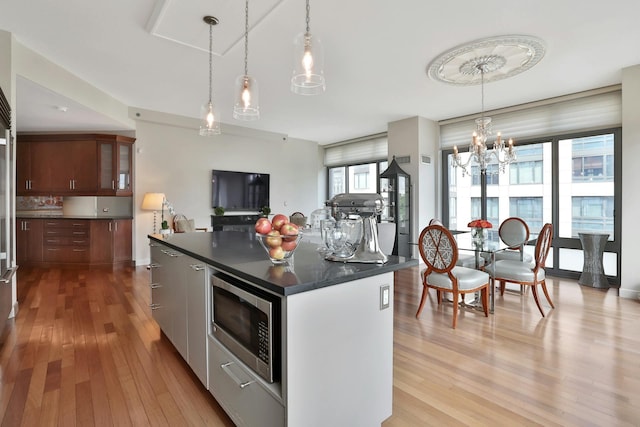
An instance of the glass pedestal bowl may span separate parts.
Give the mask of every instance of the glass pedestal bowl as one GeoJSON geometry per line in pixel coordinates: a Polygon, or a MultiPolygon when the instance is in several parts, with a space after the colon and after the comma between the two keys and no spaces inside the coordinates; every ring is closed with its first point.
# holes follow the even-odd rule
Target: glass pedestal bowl
{"type": "Polygon", "coordinates": [[[273,264],[286,264],[293,254],[299,243],[302,236],[301,234],[293,235],[283,235],[272,233],[264,234],[255,233],[261,245],[267,253],[267,255],[273,264]]]}

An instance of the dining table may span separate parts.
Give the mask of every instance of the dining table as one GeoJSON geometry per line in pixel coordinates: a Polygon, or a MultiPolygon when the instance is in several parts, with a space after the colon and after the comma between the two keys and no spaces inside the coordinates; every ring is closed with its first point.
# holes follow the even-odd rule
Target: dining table
{"type": "MultiPolygon", "coordinates": [[[[484,229],[483,238],[473,237],[471,231],[451,231],[456,243],[459,251],[467,251],[475,253],[475,269],[485,269],[481,259],[483,255],[487,255],[490,261],[489,266],[495,266],[496,254],[506,250],[515,248],[504,243],[501,239],[497,230],[484,229]]],[[[487,271],[490,277],[489,313],[494,313],[495,301],[495,294],[494,271],[487,271]]],[[[537,234],[530,234],[529,239],[523,243],[520,252],[521,260],[523,260],[523,252],[524,246],[535,242],[537,238],[537,234]]],[[[468,306],[478,306],[480,301],[478,294],[471,304],[465,303],[468,306]]]]}

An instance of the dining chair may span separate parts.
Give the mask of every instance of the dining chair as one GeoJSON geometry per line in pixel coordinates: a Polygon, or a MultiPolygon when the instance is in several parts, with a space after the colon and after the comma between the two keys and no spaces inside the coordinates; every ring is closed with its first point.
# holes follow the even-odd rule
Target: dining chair
{"type": "MultiPolygon", "coordinates": [[[[458,301],[459,296],[480,291],[483,310],[486,318],[488,315],[488,305],[489,275],[485,272],[476,269],[457,266],[458,254],[457,244],[450,231],[438,224],[432,224],[423,229],[419,238],[419,251],[422,259],[427,266],[422,272],[423,291],[419,307],[416,313],[418,319],[427,299],[429,287],[436,290],[438,304],[442,303],[442,292],[452,293],[453,301],[458,301]]],[[[453,303],[453,328],[455,329],[457,324],[458,304],[453,303]]]]}
{"type": "Polygon", "coordinates": [[[504,295],[505,283],[509,282],[527,286],[531,286],[533,297],[540,312],[544,318],[545,315],[538,298],[537,285],[540,285],[551,308],[555,307],[549,295],[546,285],[546,279],[544,267],[551,246],[553,230],[552,224],[548,223],[543,226],[536,243],[534,258],[534,264],[525,261],[504,259],[495,261],[495,264],[489,264],[486,269],[492,277],[500,283],[500,295],[504,295]]]}
{"type": "MultiPolygon", "coordinates": [[[[458,252],[458,259],[456,265],[465,267],[470,268],[482,268],[485,264],[486,260],[481,257],[476,258],[476,253],[462,253],[458,252]]],[[[432,218],[429,223],[429,225],[434,225],[434,224],[443,226],[443,224],[440,220],[436,218],[432,218]]]]}
{"type": "Polygon", "coordinates": [[[511,260],[524,261],[529,263],[533,262],[533,258],[530,254],[524,253],[524,245],[529,240],[530,234],[529,228],[525,221],[518,217],[511,217],[504,220],[499,227],[499,237],[509,248],[503,251],[495,253],[495,260],[499,260],[506,259],[511,260]]]}

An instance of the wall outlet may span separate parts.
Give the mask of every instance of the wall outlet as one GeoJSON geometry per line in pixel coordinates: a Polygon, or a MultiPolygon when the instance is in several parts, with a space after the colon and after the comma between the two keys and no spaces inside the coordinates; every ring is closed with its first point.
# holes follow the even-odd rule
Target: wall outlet
{"type": "Polygon", "coordinates": [[[383,310],[389,308],[390,300],[390,286],[387,284],[380,286],[380,310],[383,310]]]}

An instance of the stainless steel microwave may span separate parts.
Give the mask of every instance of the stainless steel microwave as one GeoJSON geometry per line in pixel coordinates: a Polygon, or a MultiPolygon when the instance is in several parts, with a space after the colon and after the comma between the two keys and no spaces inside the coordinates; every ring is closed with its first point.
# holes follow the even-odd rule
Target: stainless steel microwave
{"type": "Polygon", "coordinates": [[[211,276],[211,296],[212,300],[211,309],[212,335],[238,358],[265,380],[271,383],[279,381],[280,369],[280,297],[260,291],[220,273],[211,276]]]}

